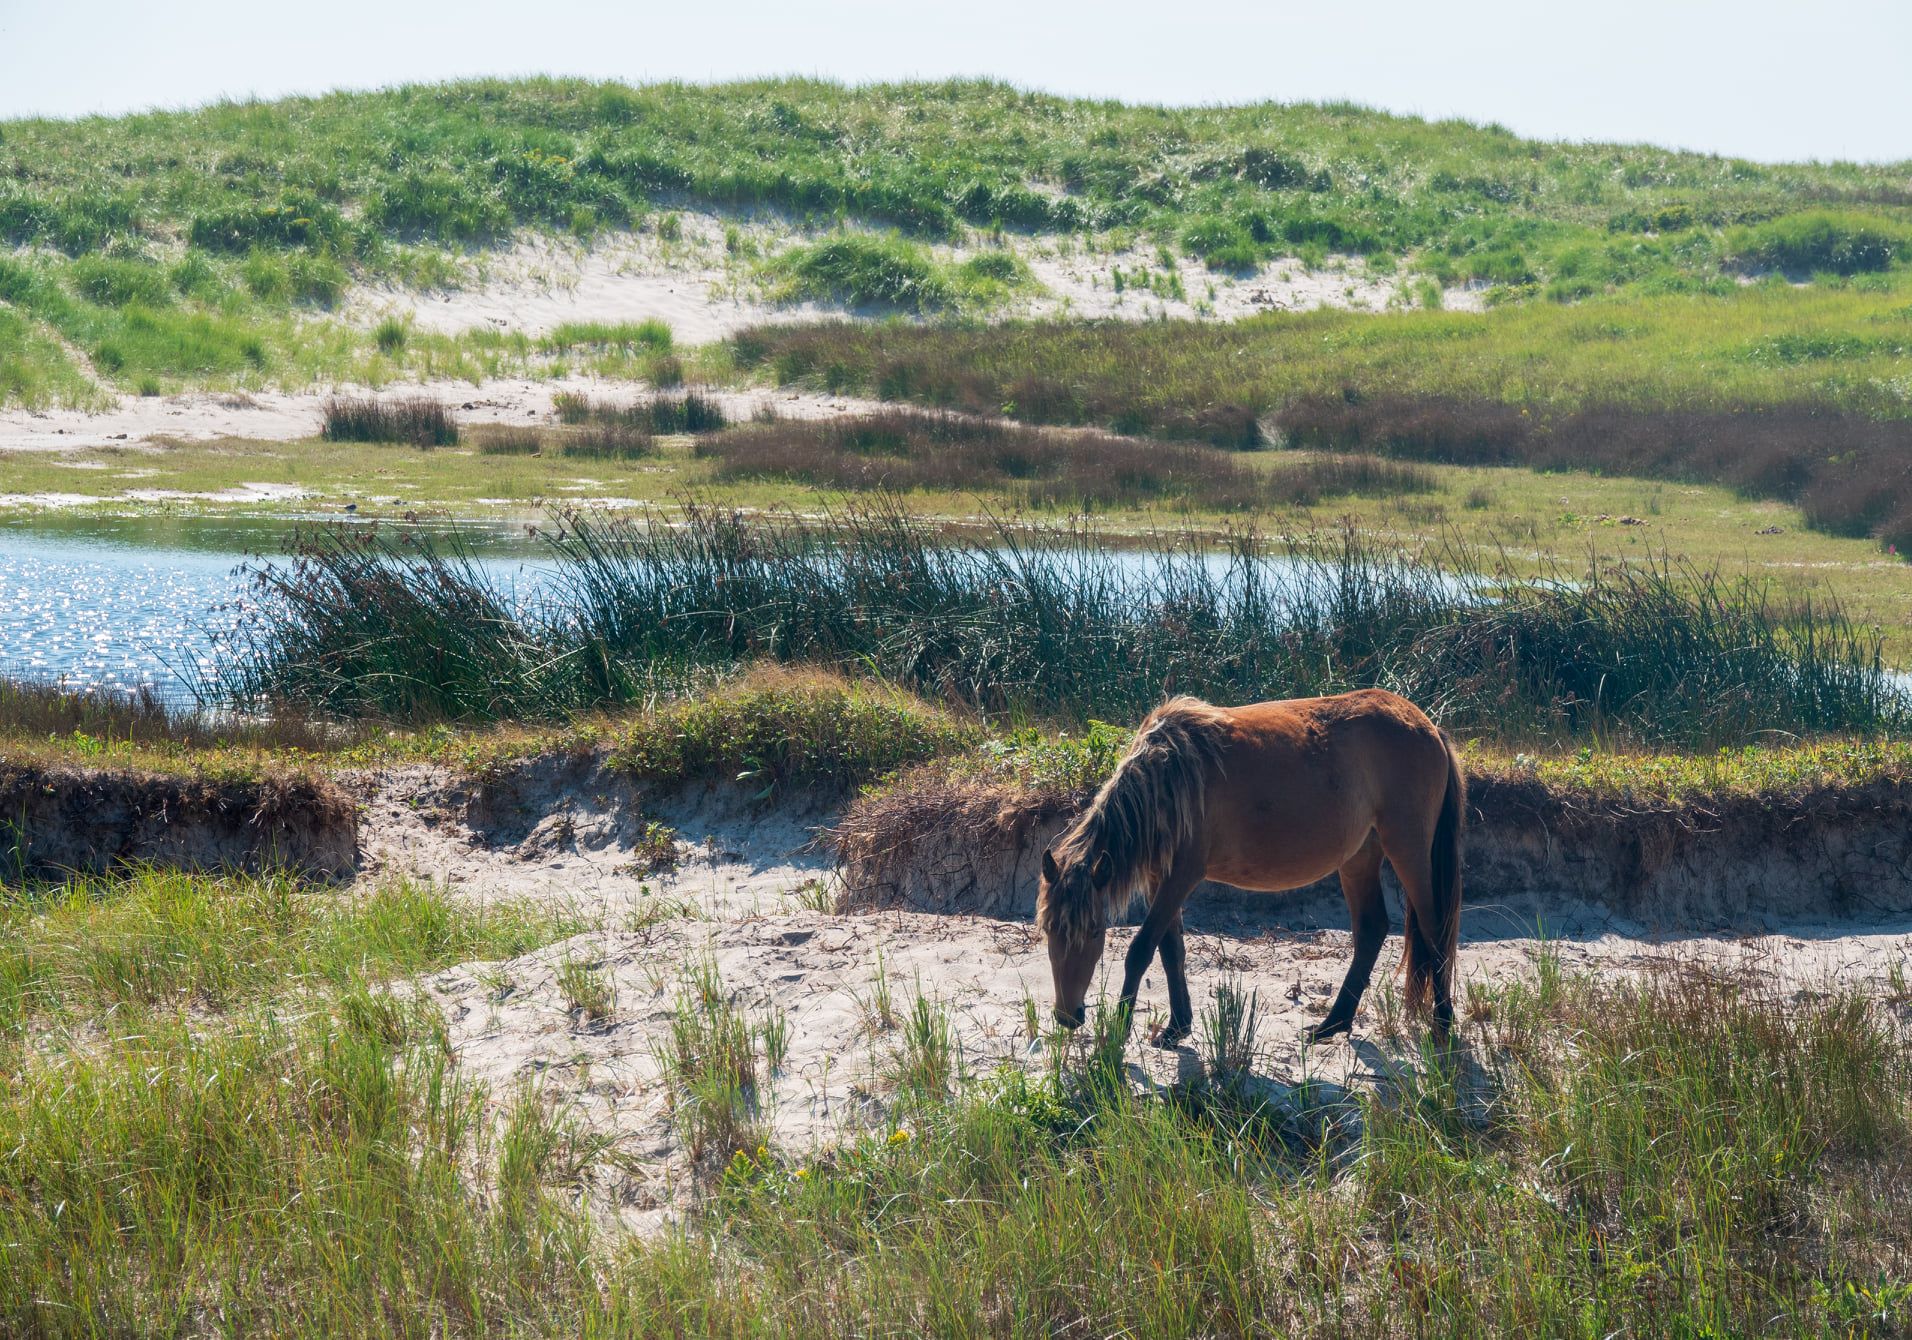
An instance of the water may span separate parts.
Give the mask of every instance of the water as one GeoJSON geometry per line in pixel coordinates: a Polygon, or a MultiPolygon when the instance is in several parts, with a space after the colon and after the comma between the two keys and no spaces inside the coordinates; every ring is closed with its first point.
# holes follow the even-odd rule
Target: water
{"type": "MultiPolygon", "coordinates": [[[[77,522],[0,523],[0,676],[79,689],[150,690],[169,703],[193,702],[191,686],[213,656],[215,638],[234,624],[253,592],[241,564],[272,561],[291,538],[295,524],[271,519],[184,518],[90,518],[77,522]]],[[[529,557],[534,552],[521,527],[470,530],[482,566],[502,588],[529,593],[552,565],[529,557]]]]}

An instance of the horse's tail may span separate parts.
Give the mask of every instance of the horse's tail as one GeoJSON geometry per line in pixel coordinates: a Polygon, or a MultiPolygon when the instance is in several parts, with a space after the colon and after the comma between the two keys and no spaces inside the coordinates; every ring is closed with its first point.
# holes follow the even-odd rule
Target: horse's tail
{"type": "Polygon", "coordinates": [[[1442,732],[1442,741],[1447,757],[1447,776],[1444,797],[1431,844],[1431,895],[1433,926],[1422,927],[1409,899],[1405,919],[1405,1001],[1411,1012],[1426,1014],[1436,995],[1450,1000],[1461,916],[1461,851],[1466,802],[1466,788],[1460,760],[1451,740],[1442,732]]]}

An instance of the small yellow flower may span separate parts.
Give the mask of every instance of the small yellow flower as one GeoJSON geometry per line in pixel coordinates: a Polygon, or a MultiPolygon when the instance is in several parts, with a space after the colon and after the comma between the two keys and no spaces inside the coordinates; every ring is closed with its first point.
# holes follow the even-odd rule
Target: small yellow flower
{"type": "Polygon", "coordinates": [[[798,1179],[807,1179],[810,1171],[806,1168],[798,1168],[795,1174],[798,1179]]]}
{"type": "Polygon", "coordinates": [[[898,1128],[888,1139],[889,1146],[894,1147],[908,1143],[913,1137],[911,1132],[906,1128],[898,1128]]]}

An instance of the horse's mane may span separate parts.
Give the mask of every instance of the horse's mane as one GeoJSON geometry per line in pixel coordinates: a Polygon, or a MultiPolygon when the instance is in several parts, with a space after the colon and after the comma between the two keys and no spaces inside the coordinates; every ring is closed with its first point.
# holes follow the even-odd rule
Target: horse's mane
{"type": "Polygon", "coordinates": [[[1047,935],[1060,933],[1066,942],[1076,943],[1105,927],[1126,908],[1137,893],[1161,881],[1181,846],[1198,836],[1205,809],[1205,790],[1209,771],[1219,761],[1221,710],[1192,697],[1175,697],[1162,704],[1146,718],[1127,752],[1086,810],[1056,843],[1052,853],[1060,868],[1107,853],[1112,866],[1109,881],[1097,890],[1084,881],[1085,896],[1069,897],[1060,886],[1046,888],[1037,908],[1037,925],[1047,935]]]}

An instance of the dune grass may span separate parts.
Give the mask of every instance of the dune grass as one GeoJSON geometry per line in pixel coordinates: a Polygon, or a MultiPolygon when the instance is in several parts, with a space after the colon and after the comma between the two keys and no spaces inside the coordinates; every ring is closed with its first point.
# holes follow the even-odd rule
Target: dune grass
{"type": "MultiPolygon", "coordinates": [[[[1760,164],[1649,147],[1525,141],[1496,126],[1424,121],[1341,104],[1168,108],[1051,98],[980,81],[846,87],[802,79],[689,87],[533,79],[408,87],[121,117],[6,122],[0,140],[0,297],[23,327],[29,355],[0,364],[3,403],[94,400],[96,383],[124,390],[445,375],[497,362],[503,335],[374,337],[327,316],[357,280],[430,288],[465,278],[468,256],[529,232],[587,240],[654,221],[663,237],[683,207],[779,214],[813,237],[766,265],[788,292],[912,312],[989,310],[1033,281],[1006,247],[935,261],[922,246],[1019,234],[1049,249],[1154,247],[1203,259],[1219,272],[1244,271],[1282,256],[1313,265],[1335,252],[1433,288],[1466,282],[1492,285],[1495,302],[1730,293],[1747,274],[1887,285],[1900,282],[1911,205],[1902,164],[1760,164]]],[[[671,354],[656,328],[579,324],[509,349],[518,363],[641,359],[667,373],[671,354]]]]}

